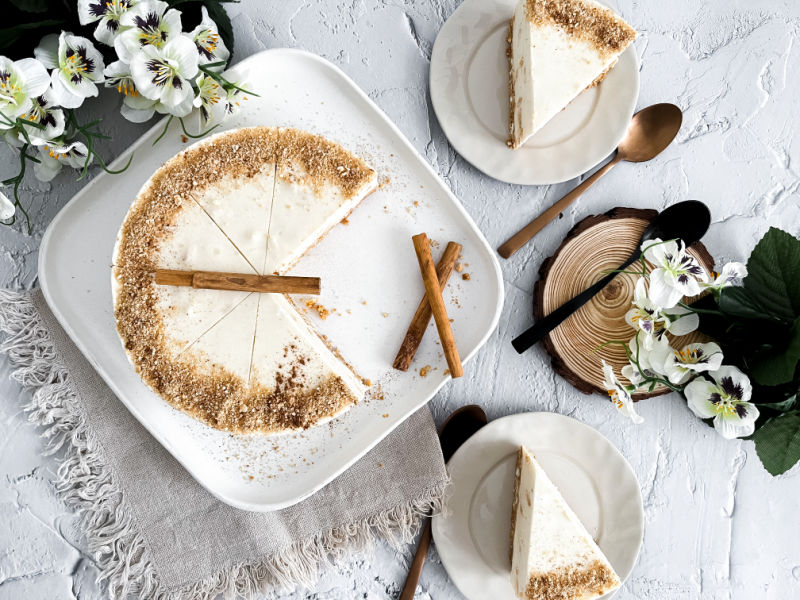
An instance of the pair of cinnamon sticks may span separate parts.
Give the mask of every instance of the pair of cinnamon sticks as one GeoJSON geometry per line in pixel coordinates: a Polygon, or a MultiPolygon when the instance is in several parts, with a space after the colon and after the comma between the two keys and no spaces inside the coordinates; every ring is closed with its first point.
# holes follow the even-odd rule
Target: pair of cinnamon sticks
{"type": "Polygon", "coordinates": [[[442,291],[452,273],[457,259],[463,246],[455,242],[449,242],[438,265],[434,266],[429,240],[425,232],[412,237],[413,242],[426,292],[417,309],[392,366],[400,371],[407,371],[420,344],[432,316],[434,319],[451,376],[455,378],[463,376],[463,369],[442,296],[442,291]]]}

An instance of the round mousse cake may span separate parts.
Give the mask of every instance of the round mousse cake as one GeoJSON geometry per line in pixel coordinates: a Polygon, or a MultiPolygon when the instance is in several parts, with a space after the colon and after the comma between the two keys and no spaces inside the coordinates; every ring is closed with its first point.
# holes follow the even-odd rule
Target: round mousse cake
{"type": "Polygon", "coordinates": [[[154,272],[159,269],[259,274],[283,274],[376,188],[376,173],[360,158],[324,137],[293,129],[257,127],[224,132],[193,145],[166,162],[140,190],[119,231],[113,259],[112,284],[117,328],[129,359],[144,382],[168,403],[213,427],[236,433],[268,433],[307,428],[344,410],[364,396],[365,383],[282,294],[200,289],[155,284],[154,272]]]}

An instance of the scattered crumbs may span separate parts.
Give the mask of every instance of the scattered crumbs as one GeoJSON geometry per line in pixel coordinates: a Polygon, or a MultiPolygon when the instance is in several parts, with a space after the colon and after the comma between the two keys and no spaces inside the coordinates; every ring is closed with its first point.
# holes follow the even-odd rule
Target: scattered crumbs
{"type": "Polygon", "coordinates": [[[367,305],[367,301],[366,300],[362,300],[361,304],[363,305],[367,305]]]}
{"type": "Polygon", "coordinates": [[[453,318],[449,318],[449,322],[452,323],[454,322],[454,319],[453,318]]]}
{"type": "Polygon", "coordinates": [[[182,133],[181,138],[182,143],[186,143],[190,140],[189,139],[185,134],[184,136],[182,133]]]}
{"type": "Polygon", "coordinates": [[[413,200],[413,206],[418,207],[419,205],[419,201],[415,200],[414,202],[413,200]]]}
{"type": "Polygon", "coordinates": [[[469,273],[463,273],[462,276],[462,280],[463,280],[467,281],[471,279],[471,277],[469,273]]]}
{"type": "Polygon", "coordinates": [[[391,178],[387,176],[384,176],[380,178],[378,186],[379,189],[383,189],[391,183],[391,178]]]}
{"type": "Polygon", "coordinates": [[[320,319],[325,320],[331,313],[326,307],[318,303],[312,299],[307,299],[304,305],[308,308],[316,311],[320,319]]]}
{"type": "Polygon", "coordinates": [[[460,262],[456,263],[455,267],[456,272],[460,273],[463,271],[464,267],[464,265],[460,262]]]}
{"type": "Polygon", "coordinates": [[[383,467],[382,463],[378,463],[378,467],[382,469],[383,467]]]}
{"type": "Polygon", "coordinates": [[[382,416],[384,418],[389,418],[390,414],[388,413],[383,413],[382,416]]]}
{"type": "Polygon", "coordinates": [[[385,318],[387,318],[389,315],[389,313],[387,312],[382,312],[382,316],[385,318]]]}
{"type": "Polygon", "coordinates": [[[345,217],[339,222],[344,225],[349,225],[350,222],[349,221],[348,217],[345,217]]]}
{"type": "Polygon", "coordinates": [[[351,309],[346,309],[346,313],[349,314],[353,313],[352,312],[351,309]]]}
{"type": "Polygon", "coordinates": [[[248,476],[249,480],[253,480],[254,478],[254,476],[252,475],[250,475],[248,476]]]}
{"type": "Polygon", "coordinates": [[[371,387],[372,385],[372,381],[369,379],[363,379],[363,382],[367,387],[371,387]]]}
{"type": "Polygon", "coordinates": [[[430,365],[426,365],[420,369],[419,374],[422,377],[426,377],[429,373],[431,371],[431,367],[430,365]]]}

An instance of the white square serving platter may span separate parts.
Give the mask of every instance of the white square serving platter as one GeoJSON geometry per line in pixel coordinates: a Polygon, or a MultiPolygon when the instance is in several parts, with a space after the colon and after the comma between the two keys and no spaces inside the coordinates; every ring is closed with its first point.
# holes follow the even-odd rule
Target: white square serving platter
{"type": "Polygon", "coordinates": [[[258,93],[242,103],[241,111],[224,123],[224,129],[258,125],[296,127],[326,136],[366,159],[377,171],[384,184],[304,257],[292,274],[322,276],[324,293],[317,300],[332,313],[324,321],[313,311],[308,317],[373,386],[367,398],[334,420],[300,433],[236,436],[210,428],[172,408],[144,385],[129,362],[116,332],[111,295],[111,259],[116,233],[138,190],[156,169],[188,144],[183,142],[179,125],[173,123],[164,138],[153,145],[165,122],[156,125],[111,165],[118,168],[134,153],[131,167],[120,175],[100,174],[61,210],[44,235],[39,258],[39,277],[44,294],[58,321],[128,409],[201,485],[225,503],[247,510],[267,511],[289,506],[311,495],[344,471],[428,400],[449,378],[436,333],[432,323],[408,374],[392,370],[391,363],[424,290],[410,236],[425,231],[434,242],[436,260],[449,239],[463,244],[463,274],[455,273],[444,293],[456,340],[465,362],[475,354],[496,327],[504,299],[499,265],[492,249],[453,194],[389,119],[341,70],[318,56],[299,50],[273,49],[252,56],[233,67],[228,75],[258,93]],[[420,367],[431,366],[427,376],[420,375],[420,367]]]}

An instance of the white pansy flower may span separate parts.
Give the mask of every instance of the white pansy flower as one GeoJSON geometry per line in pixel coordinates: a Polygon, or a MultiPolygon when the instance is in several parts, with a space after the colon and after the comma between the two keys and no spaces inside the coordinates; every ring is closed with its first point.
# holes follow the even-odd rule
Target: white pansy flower
{"type": "Polygon", "coordinates": [[[65,108],[77,108],[82,104],[85,98],[99,95],[96,84],[104,81],[103,71],[104,67],[102,55],[87,38],[76,36],[63,31],[57,38],[52,34],[44,37],[34,53],[48,68],[52,68],[51,79],[54,103],[65,108]]]}
{"type": "Polygon", "coordinates": [[[612,403],[616,406],[619,412],[628,417],[636,424],[643,422],[643,418],[636,412],[631,394],[627,387],[622,384],[617,378],[613,371],[612,367],[602,360],[604,377],[604,383],[612,403]]]}
{"type": "MultiPolygon", "coordinates": [[[[204,5],[201,9],[202,15],[201,23],[189,34],[196,46],[199,56],[199,60],[200,64],[204,64],[220,62],[227,62],[230,54],[219,34],[217,25],[209,16],[206,8],[204,5]]],[[[215,68],[221,71],[225,68],[223,64],[215,68]]]]}
{"type": "Polygon", "coordinates": [[[120,109],[122,116],[131,122],[140,123],[149,120],[155,112],[156,100],[152,100],[141,95],[137,89],[130,71],[130,66],[122,61],[115,61],[107,66],[104,72],[106,87],[116,88],[117,92],[123,95],[123,103],[120,109]]]}
{"type": "Polygon", "coordinates": [[[78,0],[78,12],[80,24],[85,25],[99,21],[93,36],[100,42],[110,46],[114,45],[114,40],[120,30],[120,20],[123,14],[136,4],[138,0],[78,0]]]}
{"type": "Polygon", "coordinates": [[[39,147],[39,158],[40,162],[34,164],[34,171],[36,176],[39,180],[47,182],[53,179],[60,171],[63,166],[68,166],[74,168],[84,168],[88,154],[88,150],[84,143],[76,141],[68,143],[48,143],[39,147]]]}
{"type": "Polygon", "coordinates": [[[704,288],[709,289],[720,290],[726,287],[738,284],[747,276],[747,269],[744,264],[736,262],[729,262],[723,266],[722,271],[709,283],[705,283],[701,284],[704,288]]]}
{"type": "Polygon", "coordinates": [[[663,371],[667,376],[670,382],[674,384],[683,384],[694,375],[701,372],[714,371],[720,368],[723,359],[723,355],[719,344],[713,343],[694,343],[686,345],[680,350],[671,351],[663,364],[663,371]]]}
{"type": "Polygon", "coordinates": [[[188,98],[189,111],[194,95],[190,78],[195,77],[198,71],[198,56],[192,41],[184,36],[176,36],[161,48],[150,45],[145,46],[131,61],[131,72],[136,88],[144,97],[161,102],[167,109],[175,107],[185,106],[188,98]]]}
{"type": "Polygon", "coordinates": [[[135,55],[147,47],[163,48],[167,43],[181,34],[182,29],[180,12],[175,9],[169,9],[168,3],[158,0],[147,0],[137,4],[121,16],[120,23],[123,27],[122,32],[114,39],[114,46],[120,60],[126,63],[131,63],[135,55]]]}
{"type": "Polygon", "coordinates": [[[240,88],[243,84],[235,83],[227,89],[220,107],[221,113],[219,120],[221,120],[236,113],[240,107],[240,101],[248,99],[244,95],[240,88]]]}
{"type": "Polygon", "coordinates": [[[634,385],[638,387],[645,381],[645,377],[660,377],[664,375],[663,367],[669,354],[673,351],[665,337],[655,338],[647,336],[642,332],[637,332],[636,336],[629,342],[630,363],[621,369],[621,374],[634,385]],[[648,347],[643,342],[642,337],[648,337],[653,343],[648,347]]]}
{"type": "Polygon", "coordinates": [[[11,220],[15,215],[16,209],[14,202],[9,199],[1,190],[0,193],[0,222],[7,222],[11,220]]]}
{"type": "MultiPolygon", "coordinates": [[[[48,89],[43,95],[33,99],[31,109],[20,118],[38,125],[22,125],[28,138],[33,145],[39,146],[62,135],[65,128],[65,118],[63,110],[56,106],[52,89],[48,89]]],[[[25,140],[25,135],[19,133],[20,139],[25,140]]]]}
{"type": "Polygon", "coordinates": [[[694,414],[703,419],[713,418],[714,427],[724,438],[729,439],[748,436],[754,432],[756,421],[759,415],[758,407],[749,402],[752,391],[751,383],[747,376],[736,367],[724,366],[710,374],[714,381],[699,377],[688,384],[684,390],[688,405],[694,414]]]}
{"type": "Polygon", "coordinates": [[[682,307],[677,306],[664,311],[651,300],[647,293],[646,286],[646,280],[643,276],[637,282],[634,292],[633,307],[625,315],[626,322],[634,329],[641,331],[645,334],[640,341],[649,351],[655,340],[659,340],[668,332],[677,336],[685,335],[696,329],[699,325],[699,319],[698,315],[682,307]]]}
{"type": "Polygon", "coordinates": [[[685,296],[693,296],[699,294],[702,290],[700,283],[707,281],[707,275],[694,257],[687,252],[681,240],[664,242],[657,238],[643,244],[644,258],[655,267],[649,274],[650,282],[649,297],[655,304],[664,308],[670,308],[674,306],[685,296]]]}
{"type": "Polygon", "coordinates": [[[31,110],[33,98],[43,95],[50,84],[50,78],[44,65],[33,57],[14,61],[0,55],[0,129],[10,129],[16,125],[16,118],[31,110]]]}
{"type": "Polygon", "coordinates": [[[200,109],[199,110],[203,126],[207,125],[211,122],[217,120],[223,113],[223,101],[227,94],[220,85],[211,77],[205,74],[201,73],[195,82],[197,89],[197,94],[193,100],[193,106],[200,109]]]}

